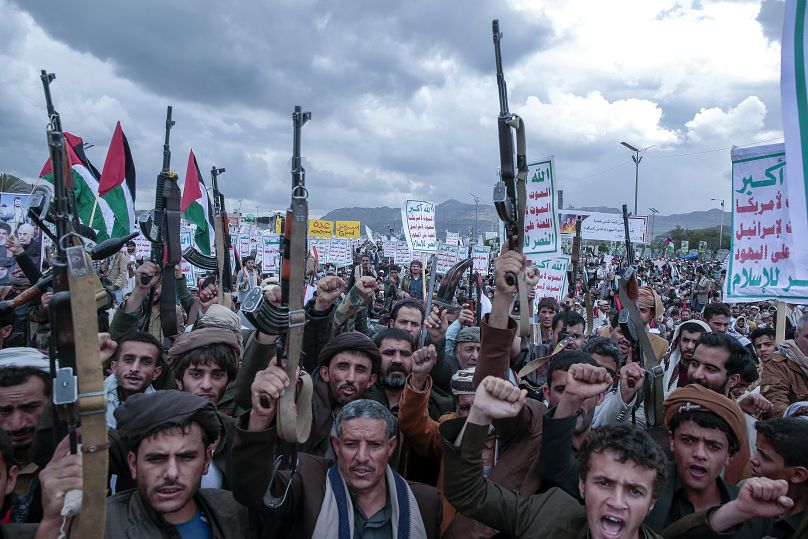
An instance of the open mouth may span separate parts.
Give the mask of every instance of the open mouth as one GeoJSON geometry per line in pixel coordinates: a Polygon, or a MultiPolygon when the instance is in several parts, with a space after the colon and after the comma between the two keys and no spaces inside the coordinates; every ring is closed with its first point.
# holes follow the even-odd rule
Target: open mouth
{"type": "Polygon", "coordinates": [[[621,518],[609,515],[602,517],[600,523],[600,528],[603,536],[609,538],[619,538],[625,525],[625,521],[621,518]]]}
{"type": "Polygon", "coordinates": [[[697,465],[690,465],[688,468],[688,472],[690,476],[696,479],[702,479],[708,476],[709,471],[704,467],[697,465]]]}
{"type": "Polygon", "coordinates": [[[156,491],[160,498],[165,499],[170,499],[178,496],[184,489],[179,486],[166,486],[164,487],[159,487],[156,491]]]}

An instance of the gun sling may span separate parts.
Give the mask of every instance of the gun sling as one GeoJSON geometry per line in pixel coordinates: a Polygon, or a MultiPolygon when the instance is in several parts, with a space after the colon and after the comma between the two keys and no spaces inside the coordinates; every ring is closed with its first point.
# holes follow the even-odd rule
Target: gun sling
{"type": "Polygon", "coordinates": [[[108,450],[109,446],[106,421],[106,402],[103,386],[103,375],[100,366],[98,342],[95,333],[98,325],[97,316],[96,293],[100,284],[89,258],[81,246],[66,248],[68,263],[68,279],[71,296],[70,307],[76,333],[75,347],[78,383],[78,403],[81,425],[83,480],[81,517],[78,524],[78,537],[92,537],[106,521],[106,486],[108,471],[108,450]],[[83,327],[91,330],[85,335],[81,335],[83,327]]]}

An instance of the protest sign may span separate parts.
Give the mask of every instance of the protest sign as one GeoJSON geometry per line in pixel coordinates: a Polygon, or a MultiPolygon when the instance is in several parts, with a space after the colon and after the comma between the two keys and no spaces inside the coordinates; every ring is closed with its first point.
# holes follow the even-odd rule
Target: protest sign
{"type": "MultiPolygon", "coordinates": [[[[582,218],[581,229],[582,239],[587,240],[611,241],[625,243],[625,230],[621,214],[590,212],[575,210],[562,210],[559,214],[560,230],[561,234],[574,236],[576,232],[576,222],[579,216],[582,218]]],[[[633,243],[647,243],[647,216],[630,216],[629,221],[629,230],[630,238],[633,243]]]]}
{"type": "Polygon", "coordinates": [[[446,231],[446,244],[456,246],[460,244],[460,236],[459,232],[452,232],[446,231]]]}
{"type": "Polygon", "coordinates": [[[396,249],[395,253],[395,263],[401,265],[408,265],[414,259],[420,257],[415,257],[412,252],[409,248],[406,242],[401,241],[397,241],[396,249]]]}
{"type": "Polygon", "coordinates": [[[408,246],[411,251],[418,252],[437,253],[437,241],[435,223],[435,206],[432,202],[413,200],[405,200],[402,204],[401,212],[404,231],[408,246]]]}
{"type": "Polygon", "coordinates": [[[732,224],[731,247],[726,280],[726,297],[728,301],[755,301],[776,298],[793,303],[808,302],[808,251],[804,237],[797,239],[794,223],[807,220],[804,202],[790,198],[788,187],[790,181],[784,144],[777,144],[748,148],[732,148],[732,224]]]}
{"type": "Polygon", "coordinates": [[[330,244],[331,238],[313,238],[309,237],[308,242],[309,250],[313,252],[316,248],[318,263],[322,265],[329,263],[328,256],[329,256],[330,244]]]}
{"type": "Polygon", "coordinates": [[[350,245],[348,239],[344,238],[333,238],[330,240],[329,253],[328,259],[330,263],[338,267],[343,267],[351,264],[352,261],[350,245]]]}
{"type": "Polygon", "coordinates": [[[395,240],[382,240],[382,246],[383,252],[385,257],[392,257],[395,261],[396,246],[398,242],[395,240]]]}
{"type": "Polygon", "coordinates": [[[340,238],[360,238],[361,232],[361,226],[360,221],[336,221],[335,237],[340,238]]]}
{"type": "Polygon", "coordinates": [[[308,235],[311,237],[324,238],[332,238],[334,231],[334,225],[333,221],[317,220],[313,219],[309,221],[308,235]]]}
{"type": "Polygon", "coordinates": [[[441,274],[445,274],[452,266],[458,262],[458,251],[456,246],[440,244],[439,243],[437,257],[437,273],[441,274]]]}
{"type": "Polygon", "coordinates": [[[687,254],[689,250],[689,241],[687,240],[682,240],[681,243],[681,250],[683,254],[687,254]]]}
{"type": "Polygon", "coordinates": [[[481,275],[488,275],[489,271],[489,257],[490,249],[486,246],[474,246],[472,251],[473,267],[473,271],[478,273],[481,275]]]}
{"type": "Polygon", "coordinates": [[[556,253],[559,249],[559,231],[556,210],[554,180],[554,160],[552,156],[544,160],[528,165],[528,173],[526,185],[526,214],[524,220],[524,253],[556,253]]]}
{"type": "MultiPolygon", "coordinates": [[[[569,263],[570,257],[563,255],[558,256],[554,255],[529,255],[528,258],[538,270],[538,281],[535,287],[535,301],[537,302],[546,297],[551,297],[560,302],[566,294],[568,289],[567,278],[567,267],[569,263]]],[[[534,309],[535,313],[539,309],[534,309]]]]}
{"type": "Polygon", "coordinates": [[[272,233],[262,235],[260,239],[261,264],[262,271],[278,271],[279,269],[280,248],[281,236],[277,234],[272,233]]]}

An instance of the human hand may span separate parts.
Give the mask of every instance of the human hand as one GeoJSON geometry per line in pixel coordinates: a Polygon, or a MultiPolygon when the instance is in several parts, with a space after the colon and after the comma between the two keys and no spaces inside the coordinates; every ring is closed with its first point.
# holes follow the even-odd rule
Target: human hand
{"type": "Polygon", "coordinates": [[[268,428],[275,416],[277,409],[277,402],[291,384],[290,379],[285,370],[277,364],[277,358],[272,358],[267,368],[257,372],[251,387],[251,398],[252,408],[250,412],[248,430],[264,430],[268,428]]]}
{"type": "Polygon", "coordinates": [[[18,256],[24,252],[24,249],[16,235],[8,235],[5,246],[14,256],[18,256]]]}
{"type": "Polygon", "coordinates": [[[763,416],[769,413],[772,408],[772,403],[761,394],[753,393],[746,393],[737,401],[742,410],[749,415],[759,415],[763,416]]]}
{"type": "Polygon", "coordinates": [[[317,286],[317,290],[314,310],[321,312],[328,311],[333,303],[340,295],[346,283],[340,277],[334,276],[326,276],[318,281],[317,286]]]}
{"type": "Polygon", "coordinates": [[[41,486],[43,521],[61,521],[61,512],[66,492],[73,490],[81,490],[83,483],[81,453],[70,454],[69,436],[65,436],[57,446],[50,461],[38,476],[41,486]]]}
{"type": "Polygon", "coordinates": [[[107,365],[108,361],[113,357],[117,348],[117,341],[112,340],[109,333],[101,332],[103,333],[98,333],[99,349],[99,356],[102,365],[107,365]]]}
{"type": "Polygon", "coordinates": [[[517,274],[525,268],[526,262],[524,255],[516,251],[510,251],[507,241],[502,246],[501,255],[494,260],[495,288],[495,293],[509,295],[516,291],[517,287],[516,282],[512,285],[508,284],[506,280],[507,273],[517,274]]]}
{"type": "Polygon", "coordinates": [[[431,338],[432,342],[439,342],[444,336],[448,328],[448,322],[446,314],[446,310],[438,306],[433,306],[431,311],[425,321],[424,324],[431,338]]]}
{"type": "Polygon", "coordinates": [[[620,370],[620,386],[621,397],[624,403],[628,403],[632,401],[637,393],[642,389],[645,379],[645,371],[637,362],[631,362],[623,366],[620,370]]]}
{"type": "Polygon", "coordinates": [[[794,502],[788,495],[788,482],[784,480],[774,480],[763,477],[754,477],[745,480],[736,498],[720,507],[710,516],[710,526],[717,532],[721,533],[752,518],[773,518],[785,515],[792,509],[794,502]]]}
{"type": "Polygon", "coordinates": [[[135,271],[135,292],[139,292],[141,295],[145,296],[149,289],[157,284],[160,278],[160,271],[157,265],[150,261],[144,261],[135,271]],[[149,278],[146,284],[143,284],[142,279],[143,274],[149,278]]]}
{"type": "Polygon", "coordinates": [[[363,276],[356,280],[354,287],[358,290],[361,295],[366,298],[371,297],[375,294],[375,291],[379,288],[379,284],[375,277],[369,276],[363,276]]]}
{"type": "Polygon", "coordinates": [[[415,351],[412,356],[411,376],[410,381],[414,388],[422,391],[426,387],[429,376],[437,361],[437,353],[434,345],[428,345],[415,351]]]}
{"type": "Polygon", "coordinates": [[[493,376],[487,376],[480,384],[476,391],[474,401],[468,417],[468,422],[479,425],[488,425],[494,419],[499,419],[511,417],[515,417],[524,406],[527,392],[512,384],[507,380],[493,376]]]}

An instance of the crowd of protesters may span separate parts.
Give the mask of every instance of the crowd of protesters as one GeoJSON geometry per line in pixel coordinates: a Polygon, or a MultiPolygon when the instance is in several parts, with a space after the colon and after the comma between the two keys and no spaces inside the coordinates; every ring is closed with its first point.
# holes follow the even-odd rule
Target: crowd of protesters
{"type": "MultiPolygon", "coordinates": [[[[431,267],[425,258],[395,263],[379,246],[366,241],[349,268],[307,265],[306,301],[300,366],[312,379],[310,434],[304,443],[291,444],[278,438],[278,405],[286,391],[299,391],[302,381],[276,358],[279,338],[251,326],[238,307],[250,291],[261,286],[266,302],[281,301],[279,277],[261,271],[253,257],[245,257],[235,275],[231,305],[218,304],[219,286],[208,278],[192,282],[176,267],[176,317],[182,332],[170,338],[162,334],[159,305],[160,271],[154,263],[138,259],[131,243],[98,269],[111,294],[113,308],[99,313],[99,345],[110,442],[105,536],[136,538],[332,537],[336,538],[571,537],[614,538],[693,537],[808,538],[808,316],[801,306],[785,305],[785,337],[777,339],[777,302],[723,303],[724,272],[719,263],[643,258],[631,269],[620,256],[586,255],[564,298],[530,297],[532,306],[513,308],[518,291],[505,275],[523,273],[531,290],[539,275],[522,254],[504,248],[491,262],[488,275],[465,274],[451,297],[426,312],[431,267]],[[652,351],[641,350],[620,312],[637,310],[652,351]],[[660,364],[663,410],[647,397],[654,379],[648,364],[660,364]],[[632,306],[619,299],[629,272],[637,286],[632,306]],[[518,335],[518,317],[529,317],[530,335],[518,335]],[[295,466],[277,465],[275,457],[291,456],[295,466]],[[531,364],[530,375],[517,374],[531,364]]],[[[49,324],[48,294],[10,311],[0,322],[0,537],[55,538],[82,518],[62,515],[66,491],[82,488],[82,456],[70,453],[68,439],[55,439],[49,342],[60,329],[49,324]]],[[[23,284],[6,292],[12,297],[26,288],[23,284]]],[[[14,235],[6,243],[16,253],[14,235]]]]}

